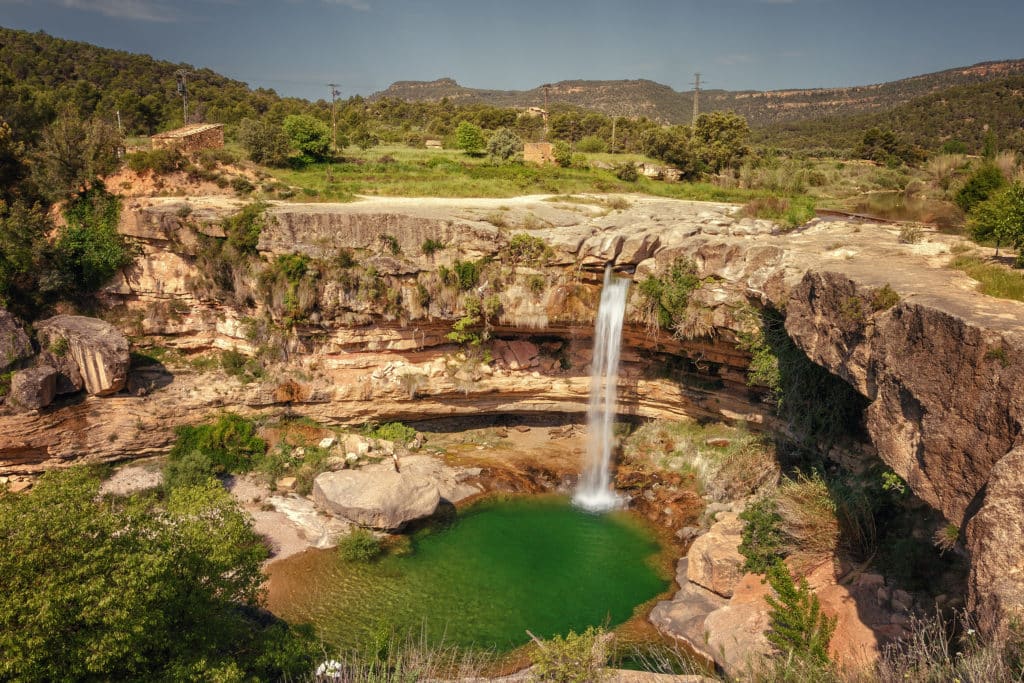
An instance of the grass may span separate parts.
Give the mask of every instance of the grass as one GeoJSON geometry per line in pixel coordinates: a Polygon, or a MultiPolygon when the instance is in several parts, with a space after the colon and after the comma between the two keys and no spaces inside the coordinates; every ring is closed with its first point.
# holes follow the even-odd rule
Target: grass
{"type": "Polygon", "coordinates": [[[963,271],[970,277],[978,282],[977,290],[989,296],[1020,301],[1024,301],[1024,272],[1013,270],[1003,265],[986,260],[976,254],[967,253],[955,258],[949,263],[949,267],[963,271]]]}
{"type": "MultiPolygon", "coordinates": [[[[367,151],[346,150],[346,160],[341,163],[311,165],[301,169],[266,169],[276,180],[299,190],[294,196],[295,201],[351,201],[357,196],[460,197],[509,197],[532,194],[573,195],[583,193],[637,193],[677,199],[744,203],[754,198],[778,195],[774,190],[725,187],[710,183],[668,183],[641,178],[634,182],[621,181],[609,170],[567,168],[521,164],[492,164],[485,158],[472,158],[454,150],[429,150],[390,145],[373,148],[367,151]],[[391,157],[394,161],[381,162],[383,156],[391,157]]],[[[652,161],[636,155],[590,154],[587,160],[652,161]]]]}
{"type": "Polygon", "coordinates": [[[772,445],[760,435],[750,433],[742,429],[722,424],[702,424],[691,421],[651,421],[637,428],[623,443],[624,457],[639,464],[651,461],[663,468],[680,470],[693,474],[702,492],[714,500],[729,500],[749,495],[777,476],[778,470],[772,445]],[[725,445],[709,445],[709,441],[725,445]]]}

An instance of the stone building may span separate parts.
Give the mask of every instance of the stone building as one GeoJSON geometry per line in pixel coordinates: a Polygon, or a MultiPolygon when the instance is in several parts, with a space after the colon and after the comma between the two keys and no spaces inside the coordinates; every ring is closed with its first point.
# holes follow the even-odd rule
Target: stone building
{"type": "Polygon", "coordinates": [[[528,142],[524,144],[524,161],[543,165],[556,163],[555,161],[552,144],[548,142],[536,142],[532,143],[528,142]]]}
{"type": "Polygon", "coordinates": [[[202,150],[222,148],[224,144],[224,124],[190,124],[180,128],[153,135],[151,139],[152,149],[176,148],[183,153],[189,153],[202,150]]]}

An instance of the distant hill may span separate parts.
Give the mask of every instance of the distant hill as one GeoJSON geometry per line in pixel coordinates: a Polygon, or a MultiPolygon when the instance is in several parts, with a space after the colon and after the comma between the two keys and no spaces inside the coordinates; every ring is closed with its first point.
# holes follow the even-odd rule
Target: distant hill
{"type": "Polygon", "coordinates": [[[929,150],[936,150],[949,141],[961,141],[971,153],[981,151],[986,135],[991,132],[1001,147],[1024,150],[1024,74],[1014,74],[987,81],[950,87],[915,98],[882,111],[823,116],[804,120],[771,124],[756,131],[755,138],[759,142],[789,149],[812,149],[817,148],[854,149],[867,128],[876,127],[896,131],[905,141],[929,150]]]}
{"type": "MultiPolygon", "coordinates": [[[[921,97],[952,88],[988,82],[1016,75],[1024,75],[1024,59],[1007,61],[987,62],[881,84],[851,87],[765,91],[733,91],[713,90],[701,91],[701,111],[732,110],[744,116],[755,127],[826,117],[886,111],[921,97]]],[[[614,115],[643,116],[666,123],[689,123],[692,114],[693,92],[678,92],[668,86],[647,80],[586,81],[572,80],[550,84],[546,95],[549,104],[564,104],[614,115]]],[[[465,87],[449,77],[432,81],[400,81],[371,96],[370,101],[386,97],[412,101],[438,101],[446,97],[455,104],[489,104],[495,106],[524,108],[545,105],[545,90],[542,86],[526,91],[485,90],[465,87]]]]}
{"type": "Polygon", "coordinates": [[[183,113],[175,73],[180,69],[187,70],[190,101],[190,121],[235,123],[245,116],[258,116],[283,99],[271,90],[252,90],[244,83],[228,78],[208,69],[158,60],[148,56],[104,48],[82,42],[65,40],[40,32],[34,33],[0,27],[0,116],[17,128],[33,128],[52,117],[54,108],[71,105],[85,115],[98,114],[111,119],[120,110],[123,127],[130,134],[150,134],[158,130],[181,125],[183,113]]]}

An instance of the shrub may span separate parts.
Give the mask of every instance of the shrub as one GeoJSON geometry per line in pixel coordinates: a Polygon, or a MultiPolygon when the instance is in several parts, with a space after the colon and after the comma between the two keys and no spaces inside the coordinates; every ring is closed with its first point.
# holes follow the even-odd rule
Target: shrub
{"type": "Polygon", "coordinates": [[[487,145],[487,150],[490,157],[496,161],[507,162],[512,160],[520,154],[523,148],[523,142],[517,135],[507,128],[501,128],[492,135],[487,145]]]}
{"type": "Polygon", "coordinates": [[[255,255],[261,232],[266,223],[265,212],[268,204],[261,202],[254,202],[245,206],[236,214],[224,220],[223,225],[227,238],[227,242],[243,254],[255,255]]]}
{"type": "Polygon", "coordinates": [[[444,243],[439,240],[428,238],[423,243],[421,249],[423,254],[428,256],[432,255],[436,252],[444,249],[445,247],[444,243]]]}
{"type": "Polygon", "coordinates": [[[244,472],[252,469],[256,460],[266,452],[266,442],[257,435],[254,423],[234,413],[224,413],[211,423],[202,425],[178,427],[175,431],[177,438],[168,456],[169,462],[173,462],[193,453],[198,452],[209,458],[214,473],[244,472]]]}
{"type": "Polygon", "coordinates": [[[554,143],[553,148],[553,156],[555,161],[560,167],[567,168],[571,167],[572,163],[572,151],[570,145],[564,141],[559,140],[554,143]]]}
{"type": "Polygon", "coordinates": [[[254,191],[255,187],[245,176],[235,176],[230,182],[231,187],[237,194],[244,195],[250,194],[254,191]]]}
{"type": "Polygon", "coordinates": [[[986,200],[999,189],[1006,185],[1006,181],[1000,170],[994,164],[986,163],[980,167],[971,175],[966,183],[955,195],[954,200],[958,207],[966,213],[971,211],[976,205],[986,200]]]}
{"type": "Polygon", "coordinates": [[[627,162],[615,166],[613,170],[614,175],[620,180],[627,182],[635,182],[639,176],[636,166],[632,163],[627,162]]]}
{"type": "Polygon", "coordinates": [[[585,153],[604,153],[607,149],[607,145],[603,139],[595,135],[589,135],[581,139],[577,146],[578,151],[585,153]]]}
{"type": "Polygon", "coordinates": [[[511,237],[509,244],[507,248],[509,261],[516,264],[522,264],[541,265],[553,255],[553,250],[542,238],[523,233],[517,233],[511,237]]]}
{"type": "Polygon", "coordinates": [[[344,560],[351,562],[368,562],[377,558],[384,551],[380,539],[367,529],[355,528],[338,540],[337,551],[344,560]]]}
{"type": "Polygon", "coordinates": [[[129,168],[133,171],[140,174],[150,172],[156,175],[165,175],[182,170],[186,167],[187,161],[175,147],[136,152],[126,155],[126,162],[129,168]]]}
{"type": "Polygon", "coordinates": [[[379,239],[385,251],[394,256],[400,255],[401,251],[400,245],[396,237],[390,234],[379,234],[379,239]]]}
{"type": "Polygon", "coordinates": [[[696,265],[688,259],[680,257],[675,260],[662,278],[651,276],[640,283],[639,291],[645,302],[645,314],[649,324],[655,324],[666,330],[673,330],[677,322],[683,321],[691,293],[700,287],[701,281],[697,274],[696,265]]]}
{"type": "Polygon", "coordinates": [[[878,312],[889,309],[896,305],[900,300],[899,294],[892,289],[890,285],[887,283],[881,287],[877,289],[872,293],[871,302],[871,307],[874,312],[878,312]]]}
{"type": "Polygon", "coordinates": [[[454,282],[461,291],[467,291],[478,285],[482,268],[482,262],[478,261],[466,261],[456,260],[453,266],[454,282]]]}
{"type": "Polygon", "coordinates": [[[749,505],[738,517],[746,523],[742,531],[739,551],[745,558],[744,571],[756,573],[766,573],[770,567],[779,562],[783,554],[782,545],[783,540],[780,525],[782,519],[776,509],[775,499],[767,497],[749,505]]]}
{"type": "Polygon", "coordinates": [[[901,228],[898,237],[898,242],[905,244],[918,244],[923,238],[923,232],[921,228],[916,226],[907,225],[901,228]]]}
{"type": "Polygon", "coordinates": [[[207,454],[198,450],[194,450],[174,459],[169,459],[163,470],[163,484],[166,490],[170,490],[180,487],[198,486],[216,477],[217,473],[213,462],[207,454]]]}
{"type": "Polygon", "coordinates": [[[391,422],[380,425],[373,423],[369,423],[365,425],[362,431],[367,437],[391,441],[397,444],[403,445],[414,439],[416,435],[416,430],[400,422],[391,422]]]}
{"type": "Polygon", "coordinates": [[[564,637],[557,635],[544,642],[537,641],[537,646],[530,655],[533,665],[531,672],[531,681],[547,683],[596,683],[608,678],[604,665],[608,657],[607,639],[602,628],[589,627],[581,635],[572,630],[564,637]]]}
{"type": "Polygon", "coordinates": [[[840,531],[836,505],[828,486],[817,472],[809,476],[798,472],[796,477],[784,479],[776,493],[776,509],[780,519],[780,526],[783,536],[783,548],[786,555],[799,557],[801,561],[811,562],[820,557],[833,555],[839,547],[840,531]]]}
{"type": "Polygon", "coordinates": [[[781,562],[776,562],[768,571],[767,577],[774,593],[764,598],[769,606],[769,628],[766,632],[767,639],[778,651],[799,660],[807,660],[823,664],[828,662],[828,646],[836,625],[836,620],[821,613],[820,602],[802,576],[796,585],[787,567],[781,562]]]}

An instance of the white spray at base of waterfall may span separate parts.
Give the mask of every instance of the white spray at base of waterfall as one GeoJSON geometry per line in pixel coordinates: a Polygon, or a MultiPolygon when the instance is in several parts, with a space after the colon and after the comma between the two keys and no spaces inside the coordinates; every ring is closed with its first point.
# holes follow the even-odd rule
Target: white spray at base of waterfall
{"type": "Polygon", "coordinates": [[[611,471],[614,442],[613,428],[617,410],[617,384],[623,325],[629,285],[629,279],[614,277],[610,266],[606,268],[594,336],[594,351],[591,366],[591,390],[588,411],[588,439],[585,464],[573,500],[574,504],[589,511],[599,512],[617,508],[621,502],[611,486],[611,471]]]}

